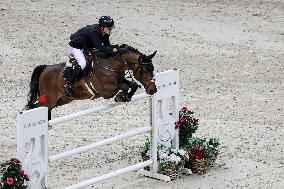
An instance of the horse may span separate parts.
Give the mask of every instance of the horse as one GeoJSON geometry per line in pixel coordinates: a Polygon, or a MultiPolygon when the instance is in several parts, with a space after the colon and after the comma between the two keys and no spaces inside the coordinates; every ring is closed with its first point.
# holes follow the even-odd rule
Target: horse
{"type": "Polygon", "coordinates": [[[118,102],[129,102],[139,86],[134,80],[130,81],[125,78],[125,72],[131,70],[132,70],[132,74],[136,80],[144,86],[147,94],[153,95],[157,90],[154,79],[154,67],[152,61],[152,59],[155,55],[157,51],[149,55],[145,55],[134,48],[126,45],[124,45],[125,51],[124,53],[108,57],[93,50],[86,51],[85,56],[90,65],[88,72],[83,74],[74,82],[72,95],[69,97],[64,94],[63,87],[64,83],[65,83],[63,75],[64,70],[67,64],[63,63],[51,65],[40,65],[35,68],[32,74],[29,93],[28,102],[25,108],[27,110],[43,106],[48,107],[48,119],[51,120],[51,111],[53,108],[67,104],[74,100],[95,99],[102,97],[108,99],[113,98],[116,94],[115,101],[118,102]]]}

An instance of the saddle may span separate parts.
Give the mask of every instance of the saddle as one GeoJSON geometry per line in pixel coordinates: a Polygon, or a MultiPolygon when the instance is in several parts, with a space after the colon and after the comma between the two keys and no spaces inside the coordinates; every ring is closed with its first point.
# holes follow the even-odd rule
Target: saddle
{"type": "MultiPolygon", "coordinates": [[[[111,57],[111,56],[100,52],[96,49],[95,48],[91,49],[88,49],[84,51],[84,55],[86,60],[86,68],[81,72],[79,76],[76,80],[78,80],[85,76],[87,76],[91,74],[93,69],[96,63],[97,65],[98,63],[98,57],[104,58],[106,59],[111,57]]],[[[66,64],[66,67],[71,67],[77,65],[78,63],[73,54],[69,54],[69,60],[66,64]]]]}
{"type": "MultiPolygon", "coordinates": [[[[74,81],[83,80],[85,81],[85,85],[88,91],[93,95],[91,98],[92,99],[93,99],[99,94],[93,85],[90,81],[90,77],[95,67],[99,64],[98,57],[104,58],[106,59],[111,57],[112,56],[102,53],[100,53],[97,49],[93,48],[95,49],[90,49],[86,50],[83,52],[86,60],[86,68],[78,74],[74,80],[74,81]]],[[[78,63],[73,54],[69,54],[69,60],[66,64],[66,67],[64,68],[71,67],[78,65],[78,63]]],[[[63,70],[68,74],[68,69],[63,70]]]]}
{"type": "MultiPolygon", "coordinates": [[[[86,68],[81,72],[76,80],[78,80],[85,76],[86,76],[90,75],[93,69],[95,60],[97,59],[97,55],[96,54],[92,49],[87,49],[89,50],[84,51],[84,55],[86,60],[86,68]]],[[[77,65],[78,63],[73,54],[69,54],[69,60],[66,64],[66,67],[71,67],[77,65]]]]}

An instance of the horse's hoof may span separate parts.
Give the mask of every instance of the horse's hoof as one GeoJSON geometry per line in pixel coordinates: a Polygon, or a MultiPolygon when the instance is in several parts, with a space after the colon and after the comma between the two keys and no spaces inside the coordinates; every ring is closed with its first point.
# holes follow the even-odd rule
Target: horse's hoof
{"type": "Polygon", "coordinates": [[[131,101],[131,97],[127,96],[123,96],[124,103],[125,102],[130,102],[131,101]]]}
{"type": "Polygon", "coordinates": [[[115,100],[114,98],[115,102],[130,102],[131,101],[131,97],[128,95],[123,95],[123,93],[118,93],[115,98],[115,100]]]}
{"type": "Polygon", "coordinates": [[[124,102],[123,96],[121,94],[117,94],[119,95],[116,95],[115,100],[114,98],[115,102],[124,102]]]}

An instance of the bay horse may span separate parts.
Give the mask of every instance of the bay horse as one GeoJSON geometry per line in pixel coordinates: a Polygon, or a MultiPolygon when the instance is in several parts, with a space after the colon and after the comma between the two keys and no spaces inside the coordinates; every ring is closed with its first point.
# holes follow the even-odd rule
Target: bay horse
{"type": "Polygon", "coordinates": [[[153,67],[152,59],[155,55],[156,51],[150,55],[146,55],[141,53],[136,49],[130,46],[124,45],[125,53],[117,55],[113,57],[105,57],[104,55],[100,54],[94,50],[86,51],[85,55],[86,59],[93,66],[89,66],[89,71],[80,77],[74,82],[72,95],[69,97],[65,95],[63,89],[64,82],[63,72],[67,64],[63,63],[51,65],[40,65],[35,68],[32,74],[30,85],[30,89],[28,102],[25,108],[26,110],[36,108],[42,106],[48,106],[48,119],[51,120],[51,110],[56,107],[69,103],[74,100],[93,99],[102,97],[106,99],[113,98],[116,94],[115,101],[120,102],[125,102],[130,101],[135,92],[138,88],[138,84],[132,79],[132,82],[125,78],[125,70],[132,70],[134,78],[144,86],[147,94],[153,95],[157,90],[153,77],[154,65],[153,67]],[[38,100],[44,96],[44,101],[40,101],[38,100]]]}

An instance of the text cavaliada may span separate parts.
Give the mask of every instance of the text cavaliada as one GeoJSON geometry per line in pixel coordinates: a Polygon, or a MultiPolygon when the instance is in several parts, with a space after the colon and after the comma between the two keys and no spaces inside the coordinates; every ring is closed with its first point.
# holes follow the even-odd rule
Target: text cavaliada
{"type": "Polygon", "coordinates": [[[32,121],[34,122],[25,123],[24,125],[24,129],[26,129],[32,127],[41,126],[41,125],[46,123],[46,120],[44,119],[39,119],[41,120],[32,121]]]}

